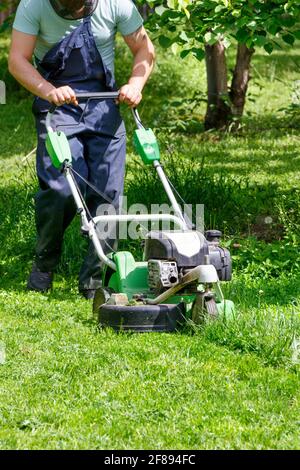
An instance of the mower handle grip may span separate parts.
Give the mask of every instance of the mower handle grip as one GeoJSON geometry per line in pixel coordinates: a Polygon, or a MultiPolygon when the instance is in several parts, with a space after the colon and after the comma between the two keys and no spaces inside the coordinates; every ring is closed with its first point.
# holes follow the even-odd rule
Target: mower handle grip
{"type": "Polygon", "coordinates": [[[119,96],[120,92],[118,91],[114,91],[112,92],[100,92],[84,93],[86,92],[80,93],[76,93],[76,97],[78,100],[83,99],[117,99],[119,96]]]}

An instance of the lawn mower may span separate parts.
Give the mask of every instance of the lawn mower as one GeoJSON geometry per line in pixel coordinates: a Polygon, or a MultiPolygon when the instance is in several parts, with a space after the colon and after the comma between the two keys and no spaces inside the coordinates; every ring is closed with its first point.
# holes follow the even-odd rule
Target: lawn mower
{"type": "MultiPolygon", "coordinates": [[[[153,131],[144,127],[137,110],[133,109],[133,116],[137,127],[134,133],[134,145],[144,164],[153,166],[165,190],[173,210],[173,214],[125,214],[90,216],[74,175],[72,167],[72,156],[66,133],[53,127],[55,108],[53,105],[46,116],[47,135],[46,146],[53,165],[61,170],[69,183],[81,220],[82,233],[88,234],[103,265],[102,276],[102,287],[97,289],[93,303],[93,311],[101,327],[109,327],[115,330],[146,332],[173,332],[189,320],[197,324],[222,316],[230,317],[234,311],[234,305],[232,301],[224,299],[220,283],[231,279],[231,259],[229,251],[220,245],[221,233],[217,230],[209,230],[204,234],[194,229],[190,222],[184,216],[161,164],[159,145],[153,131]],[[149,231],[145,236],[142,261],[136,261],[130,252],[120,251],[105,254],[97,233],[97,223],[149,222],[158,224],[158,229],[149,231]],[[172,229],[165,230],[160,229],[160,223],[168,221],[172,229]]],[[[118,99],[118,92],[105,92],[101,93],[78,93],[77,100],[86,100],[118,99]]]]}

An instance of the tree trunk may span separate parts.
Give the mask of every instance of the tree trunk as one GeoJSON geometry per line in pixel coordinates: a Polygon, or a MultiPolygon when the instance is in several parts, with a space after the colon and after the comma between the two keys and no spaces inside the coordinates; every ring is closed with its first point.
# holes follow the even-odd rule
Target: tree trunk
{"type": "Polygon", "coordinates": [[[148,5],[143,5],[145,6],[140,6],[138,7],[140,12],[140,13],[145,20],[146,20],[153,9],[148,5]]]}
{"type": "Polygon", "coordinates": [[[14,0],[7,0],[3,1],[3,0],[2,1],[0,5],[0,27],[4,21],[15,11],[19,2],[20,1],[14,0]]]}
{"type": "Polygon", "coordinates": [[[232,113],[232,117],[238,120],[242,117],[245,105],[246,97],[250,76],[250,71],[251,59],[255,49],[249,49],[245,44],[239,44],[237,49],[236,62],[231,85],[230,96],[232,113]]]}
{"type": "Polygon", "coordinates": [[[205,129],[219,129],[227,126],[231,117],[231,110],[229,104],[228,86],[227,77],[227,68],[225,52],[225,48],[221,41],[220,41],[213,45],[205,45],[206,55],[206,67],[207,75],[208,99],[207,110],[205,118],[205,129]]]}

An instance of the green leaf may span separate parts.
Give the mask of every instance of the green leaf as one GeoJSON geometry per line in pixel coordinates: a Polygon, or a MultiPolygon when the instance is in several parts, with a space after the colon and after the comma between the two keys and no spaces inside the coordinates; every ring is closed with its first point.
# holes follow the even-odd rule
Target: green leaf
{"type": "Polygon", "coordinates": [[[231,13],[232,16],[236,18],[239,18],[241,15],[241,10],[238,10],[234,9],[231,13]]]}
{"type": "Polygon", "coordinates": [[[182,50],[180,54],[180,57],[183,59],[189,55],[191,51],[191,49],[184,49],[186,50],[182,50]]]}
{"type": "Polygon", "coordinates": [[[250,36],[250,32],[246,29],[242,28],[243,29],[239,29],[236,34],[236,38],[238,42],[245,43],[250,36]]]}
{"type": "Polygon", "coordinates": [[[182,31],[179,36],[179,37],[182,41],[186,43],[187,42],[189,41],[189,37],[188,39],[187,35],[185,31],[182,31]]]}
{"type": "Polygon", "coordinates": [[[171,46],[172,42],[172,40],[168,37],[164,35],[160,35],[162,36],[159,36],[159,43],[163,48],[167,48],[171,46]]]}
{"type": "Polygon", "coordinates": [[[173,43],[171,47],[171,50],[174,55],[175,55],[177,54],[179,45],[177,43],[173,43]]]}
{"type": "Polygon", "coordinates": [[[251,37],[249,37],[245,43],[248,49],[250,49],[254,47],[253,38],[251,37]]]}
{"type": "Polygon", "coordinates": [[[217,41],[217,36],[213,33],[210,31],[208,32],[204,35],[204,40],[207,44],[212,45],[216,43],[217,41]]]}
{"type": "Polygon", "coordinates": [[[284,34],[282,37],[283,41],[290,45],[293,45],[295,41],[295,37],[291,34],[287,33],[289,34],[284,34]]]}
{"type": "Polygon", "coordinates": [[[159,6],[155,8],[155,13],[159,15],[160,16],[164,15],[162,14],[164,13],[168,11],[169,10],[162,5],[159,6]]]}
{"type": "Polygon", "coordinates": [[[265,36],[261,34],[262,35],[256,35],[253,37],[253,41],[255,45],[255,46],[260,47],[264,46],[266,44],[267,40],[265,36]]]}
{"type": "Polygon", "coordinates": [[[204,59],[205,55],[205,51],[202,49],[197,48],[193,48],[192,51],[193,56],[198,60],[200,61],[204,59]]]}
{"type": "Polygon", "coordinates": [[[263,44],[265,45],[263,46],[265,50],[268,54],[271,54],[273,51],[274,47],[272,43],[265,43],[267,44],[263,44]]]}
{"type": "Polygon", "coordinates": [[[162,21],[171,20],[169,19],[173,20],[177,19],[182,16],[182,14],[181,12],[176,10],[166,9],[165,13],[162,15],[161,20],[162,21]]]}
{"type": "Polygon", "coordinates": [[[167,0],[168,7],[171,9],[175,9],[176,8],[176,4],[175,0],[167,0]]]}
{"type": "Polygon", "coordinates": [[[214,11],[216,12],[214,13],[218,13],[227,8],[223,5],[221,4],[217,6],[214,11]]]}
{"type": "Polygon", "coordinates": [[[226,37],[222,40],[223,46],[224,44],[225,49],[228,49],[230,47],[231,43],[231,41],[226,37]]]}
{"type": "Polygon", "coordinates": [[[251,29],[255,29],[257,25],[257,24],[255,20],[250,21],[248,24],[247,22],[247,27],[251,29]]]}
{"type": "Polygon", "coordinates": [[[285,14],[280,17],[280,23],[284,26],[289,28],[295,25],[296,21],[294,17],[292,15],[288,14],[285,14]]]}
{"type": "Polygon", "coordinates": [[[272,35],[276,35],[281,29],[281,27],[277,22],[273,22],[269,24],[266,28],[268,32],[272,35]]]}

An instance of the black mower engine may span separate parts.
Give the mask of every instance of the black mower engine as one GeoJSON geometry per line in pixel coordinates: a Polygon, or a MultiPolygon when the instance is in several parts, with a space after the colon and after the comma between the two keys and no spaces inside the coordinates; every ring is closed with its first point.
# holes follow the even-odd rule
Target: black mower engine
{"type": "Polygon", "coordinates": [[[176,285],[179,281],[181,276],[197,266],[208,264],[212,264],[216,269],[220,281],[227,281],[231,280],[232,268],[230,253],[227,249],[220,246],[220,241],[222,233],[216,230],[210,230],[205,233],[205,237],[202,233],[195,231],[182,232],[172,231],[152,231],[148,233],[145,243],[144,258],[148,263],[148,281],[150,289],[154,291],[162,291],[176,285]]]}

